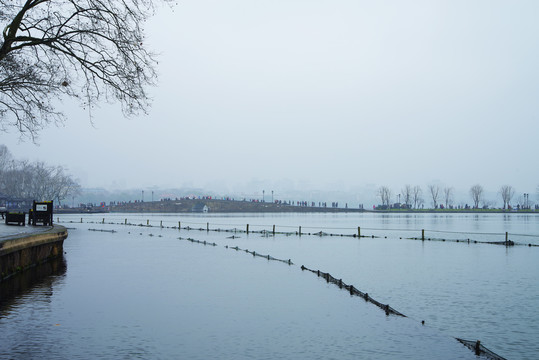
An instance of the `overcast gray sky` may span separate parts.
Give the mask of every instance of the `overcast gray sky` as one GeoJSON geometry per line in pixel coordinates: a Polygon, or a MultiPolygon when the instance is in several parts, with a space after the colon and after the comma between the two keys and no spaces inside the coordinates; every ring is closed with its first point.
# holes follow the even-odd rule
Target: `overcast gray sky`
{"type": "Polygon", "coordinates": [[[123,118],[118,104],[105,104],[95,112],[93,127],[86,112],[65,101],[68,120],[63,128],[51,127],[41,133],[38,147],[29,142],[20,144],[16,132],[1,134],[1,143],[6,144],[16,158],[38,159],[65,166],[87,187],[134,188],[153,186],[191,186],[221,189],[240,189],[246,182],[317,189],[345,189],[366,184],[387,185],[398,191],[404,184],[425,185],[434,182],[466,190],[477,182],[493,192],[506,182],[521,192],[534,192],[539,183],[538,148],[539,120],[539,1],[442,1],[276,0],[268,1],[240,0],[233,1],[185,0],[172,10],[163,7],[147,25],[149,47],[159,53],[159,86],[152,90],[154,101],[150,115],[132,119],[123,118]]]}

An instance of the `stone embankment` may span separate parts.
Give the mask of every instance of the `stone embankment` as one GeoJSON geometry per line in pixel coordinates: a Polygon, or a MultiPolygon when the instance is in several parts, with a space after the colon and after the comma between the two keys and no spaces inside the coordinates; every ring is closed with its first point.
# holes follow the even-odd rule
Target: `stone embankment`
{"type": "Polygon", "coordinates": [[[63,251],[63,242],[68,236],[67,229],[59,225],[55,225],[42,231],[36,231],[24,233],[18,233],[0,237],[0,281],[4,280],[17,273],[26,269],[62,255],[63,251]]]}

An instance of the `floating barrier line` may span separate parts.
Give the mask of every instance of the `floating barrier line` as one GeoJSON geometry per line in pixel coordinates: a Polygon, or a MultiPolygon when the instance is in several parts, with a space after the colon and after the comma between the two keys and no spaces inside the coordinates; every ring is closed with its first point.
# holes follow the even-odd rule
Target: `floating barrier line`
{"type": "MultiPolygon", "coordinates": [[[[369,296],[367,292],[363,292],[351,285],[346,284],[340,279],[335,278],[331,274],[322,272],[319,270],[313,270],[302,265],[300,270],[311,272],[325,279],[327,283],[331,283],[349,292],[351,296],[357,296],[363,298],[364,300],[373,304],[385,311],[386,315],[392,314],[398,316],[407,317],[387,304],[383,304],[369,296]]],[[[455,339],[474,352],[476,356],[483,356],[493,360],[506,360],[505,358],[493,352],[482,345],[479,340],[475,341],[467,340],[456,338],[455,339]]],[[[290,259],[286,260],[275,258],[269,255],[263,255],[247,249],[242,249],[237,246],[232,248],[225,244],[225,248],[240,251],[272,261],[277,261],[285,263],[289,265],[294,265],[290,259]]],[[[187,238],[179,237],[178,239],[200,244],[212,246],[218,246],[215,242],[211,243],[206,241],[202,241],[191,238],[187,238]]],[[[115,233],[115,230],[97,229],[87,229],[93,231],[115,233]]],[[[485,243],[498,244],[503,242],[482,242],[485,243]]],[[[162,228],[171,228],[176,229],[176,227],[164,227],[161,225],[162,228]]],[[[419,238],[410,238],[408,239],[423,240],[419,238]]],[[[98,224],[104,224],[104,222],[94,222],[98,224]]],[[[131,225],[126,222],[120,224],[131,225]]],[[[154,236],[152,233],[148,236],[154,236]]],[[[451,240],[458,242],[460,240],[451,240]]],[[[468,238],[467,242],[471,242],[468,238]]],[[[151,225],[145,225],[151,227],[151,225]]],[[[445,239],[440,241],[446,241],[445,239]]],[[[476,243],[479,241],[473,241],[476,243]]],[[[145,226],[141,224],[140,226],[145,226]]]]}
{"type": "Polygon", "coordinates": [[[301,269],[303,271],[309,271],[315,274],[319,277],[326,279],[327,283],[332,283],[342,289],[346,289],[353,296],[358,296],[375,305],[385,311],[386,315],[393,314],[399,316],[406,317],[405,315],[399,312],[387,304],[383,304],[375,300],[371,297],[366,292],[362,292],[354,287],[353,285],[348,285],[343,282],[342,279],[338,279],[332,276],[328,273],[321,272],[320,270],[313,270],[306,267],[302,264],[301,269]]]}
{"type": "Polygon", "coordinates": [[[257,253],[254,251],[250,251],[247,249],[242,249],[236,246],[237,247],[230,247],[227,245],[225,245],[225,248],[234,250],[238,251],[242,251],[249,254],[253,255],[255,257],[260,257],[273,261],[277,261],[285,263],[289,265],[294,265],[294,264],[291,260],[291,259],[286,260],[275,258],[269,255],[265,255],[257,253]]]}
{"type": "Polygon", "coordinates": [[[415,229],[408,229],[392,228],[388,228],[380,229],[382,228],[377,228],[361,227],[362,230],[367,230],[384,231],[406,231],[415,232],[419,231],[415,229]]]}
{"type": "Polygon", "coordinates": [[[91,231],[100,232],[104,232],[115,233],[118,231],[113,230],[97,229],[90,228],[87,230],[91,231]]]}
{"type": "MultiPolygon", "coordinates": [[[[352,285],[348,285],[343,282],[342,279],[338,279],[332,276],[328,273],[325,273],[318,270],[313,270],[302,265],[301,269],[317,274],[317,276],[326,279],[326,283],[332,283],[342,289],[346,289],[352,295],[361,297],[367,301],[372,303],[385,311],[386,315],[393,314],[399,316],[406,317],[405,315],[399,312],[387,304],[383,304],[375,300],[366,293],[360,291],[352,285]]],[[[476,356],[484,356],[492,360],[508,360],[481,345],[479,340],[476,341],[464,340],[460,338],[455,338],[460,342],[471,350],[474,351],[476,356]]]]}
{"type": "MultiPolygon", "coordinates": [[[[230,247],[226,244],[224,248],[231,249],[238,251],[242,251],[250,254],[254,256],[255,257],[261,257],[271,261],[277,261],[285,263],[289,265],[294,265],[294,264],[290,259],[286,260],[279,259],[271,256],[269,255],[265,255],[257,253],[254,251],[250,251],[247,249],[242,249],[236,246],[237,247],[230,247]]],[[[181,240],[185,240],[194,243],[213,246],[218,246],[215,242],[211,243],[206,241],[202,241],[191,238],[186,238],[180,237],[177,239],[181,240]]]]}
{"type": "Polygon", "coordinates": [[[457,340],[465,346],[474,352],[476,356],[484,356],[488,358],[488,359],[497,360],[505,360],[507,359],[493,352],[487,348],[482,345],[479,340],[475,341],[465,340],[460,338],[456,338],[456,340],[457,340]]]}
{"type": "MultiPolygon", "coordinates": [[[[423,229],[424,231],[429,232],[442,233],[465,234],[488,235],[503,235],[506,233],[488,232],[474,232],[462,231],[440,230],[423,229]]],[[[421,230],[415,229],[391,228],[379,228],[361,227],[362,230],[387,231],[416,232],[421,230]]],[[[330,227],[302,226],[303,229],[342,230],[356,230],[356,227],[330,227]]],[[[257,227],[268,227],[277,226],[280,228],[298,228],[298,226],[288,225],[266,224],[250,224],[250,226],[257,227]]],[[[242,226],[245,224],[234,224],[212,223],[212,225],[231,226],[242,226]]],[[[520,236],[539,237],[539,235],[510,233],[511,235],[520,236]]],[[[185,224],[200,225],[207,225],[208,222],[201,223],[197,222],[181,222],[185,224]]],[[[110,222],[106,224],[133,225],[132,223],[120,223],[110,222]]],[[[151,225],[136,224],[140,226],[153,226],[151,225]]],[[[98,222],[86,222],[89,223],[104,223],[100,221],[98,222]]],[[[69,221],[72,223],[78,223],[74,221],[69,221]]],[[[264,231],[270,231],[269,229],[264,231]]],[[[255,232],[254,230],[250,232],[255,232]]]]}
{"type": "Polygon", "coordinates": [[[524,234],[510,233],[510,234],[515,236],[530,237],[534,237],[539,238],[539,235],[524,234]]]}
{"type": "MultiPolygon", "coordinates": [[[[458,231],[440,230],[433,230],[425,229],[425,232],[443,233],[460,234],[467,234],[471,232],[458,231]]],[[[483,232],[473,232],[474,235],[505,235],[505,233],[484,232],[483,232]]],[[[517,234],[513,234],[511,235],[515,235],[517,234]]]]}
{"type": "MultiPolygon", "coordinates": [[[[109,222],[105,223],[104,217],[101,221],[86,221],[86,223],[93,224],[100,224],[135,226],[152,228],[156,227],[192,231],[198,231],[227,232],[253,234],[262,234],[266,236],[282,235],[289,236],[293,235],[306,236],[329,236],[361,238],[381,238],[381,235],[369,235],[361,234],[361,230],[416,232],[420,230],[399,229],[357,228],[357,232],[350,234],[338,233],[329,233],[321,230],[317,232],[307,232],[306,229],[313,229],[313,227],[271,225],[273,230],[264,229],[262,230],[249,230],[249,226],[261,226],[247,224],[245,228],[240,229],[236,227],[231,229],[211,228],[209,222],[195,224],[205,224],[207,227],[173,226],[164,226],[162,221],[157,225],[150,225],[150,221],[146,219],[146,224],[141,223],[139,224],[128,223],[126,218],[124,222],[109,222]],[[280,228],[297,228],[297,231],[276,231],[277,226],[280,228]]],[[[507,235],[535,238],[539,238],[539,235],[527,234],[523,234],[484,232],[471,232],[438,230],[429,230],[421,229],[422,237],[409,237],[406,239],[417,240],[426,240],[483,244],[490,244],[510,246],[518,245],[538,248],[539,244],[529,244],[515,242],[508,239],[507,235]],[[505,241],[484,241],[468,239],[440,239],[425,236],[425,232],[439,234],[447,233],[452,234],[475,235],[498,236],[505,236],[505,241]]],[[[353,228],[320,227],[319,229],[340,229],[344,230],[353,228]]],[[[69,223],[80,223],[77,221],[69,221],[69,223]]],[[[186,223],[178,222],[178,225],[186,223]]],[[[61,222],[59,218],[57,222],[61,222]]],[[[81,224],[83,219],[81,218],[81,224]]]]}
{"type": "Polygon", "coordinates": [[[515,242],[510,240],[506,241],[486,241],[466,239],[452,239],[426,238],[424,239],[415,237],[413,238],[405,238],[409,240],[428,241],[451,242],[461,243],[472,244],[483,244],[500,245],[508,247],[513,246],[539,247],[539,245],[535,244],[527,244],[515,242]]]}
{"type": "MultiPolygon", "coordinates": [[[[381,309],[385,311],[386,315],[393,314],[399,316],[406,317],[405,315],[399,312],[387,304],[382,304],[371,297],[366,293],[356,289],[353,285],[349,285],[343,282],[342,279],[336,279],[328,273],[312,270],[302,265],[300,270],[304,271],[306,270],[316,274],[320,277],[323,277],[329,283],[331,282],[342,289],[346,289],[352,296],[358,296],[363,298],[367,301],[377,306],[381,309]]],[[[255,257],[260,257],[268,260],[269,261],[277,261],[285,263],[289,265],[294,265],[291,259],[285,260],[276,258],[269,255],[260,254],[255,251],[251,251],[247,249],[242,249],[237,246],[233,247],[225,245],[225,248],[228,249],[245,252],[255,257]]],[[[205,245],[217,246],[217,244],[188,238],[179,237],[178,239],[205,245]]]]}
{"type": "Polygon", "coordinates": [[[210,243],[206,241],[194,240],[196,239],[188,238],[184,238],[180,237],[177,239],[181,240],[185,240],[190,242],[195,243],[206,245],[215,246],[219,246],[215,243],[210,243]]]}

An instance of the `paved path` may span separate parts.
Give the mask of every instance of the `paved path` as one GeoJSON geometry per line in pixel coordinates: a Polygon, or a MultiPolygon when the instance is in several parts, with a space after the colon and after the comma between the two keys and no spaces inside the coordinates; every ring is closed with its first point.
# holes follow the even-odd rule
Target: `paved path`
{"type": "Polygon", "coordinates": [[[39,232],[47,230],[51,228],[50,226],[35,226],[27,225],[23,226],[11,225],[6,225],[4,219],[3,221],[0,216],[0,241],[4,237],[16,235],[27,234],[39,232]]]}

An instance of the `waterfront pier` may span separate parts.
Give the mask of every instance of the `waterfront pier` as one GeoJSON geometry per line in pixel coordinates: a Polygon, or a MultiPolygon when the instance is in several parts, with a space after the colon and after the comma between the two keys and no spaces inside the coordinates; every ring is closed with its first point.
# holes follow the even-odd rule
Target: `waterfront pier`
{"type": "Polygon", "coordinates": [[[47,261],[62,255],[63,249],[63,241],[67,238],[68,234],[67,229],[61,225],[47,226],[10,226],[2,223],[0,226],[0,282],[8,278],[19,272],[47,261]]]}

